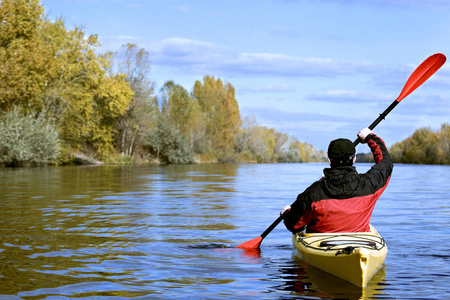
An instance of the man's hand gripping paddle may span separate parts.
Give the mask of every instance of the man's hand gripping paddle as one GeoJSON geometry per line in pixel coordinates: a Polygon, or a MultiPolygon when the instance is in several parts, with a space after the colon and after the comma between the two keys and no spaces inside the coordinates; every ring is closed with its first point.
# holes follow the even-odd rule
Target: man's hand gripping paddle
{"type": "MultiPolygon", "coordinates": [[[[372,130],[392,111],[395,106],[427,80],[430,77],[445,63],[446,59],[445,54],[438,53],[429,57],[418,66],[410,76],[397,99],[368,127],[372,130]]],[[[260,236],[256,238],[243,243],[237,246],[238,248],[249,249],[255,249],[259,248],[262,240],[283,220],[284,216],[280,215],[260,236]]],[[[359,141],[359,138],[354,141],[354,146],[358,145],[359,141]]]]}

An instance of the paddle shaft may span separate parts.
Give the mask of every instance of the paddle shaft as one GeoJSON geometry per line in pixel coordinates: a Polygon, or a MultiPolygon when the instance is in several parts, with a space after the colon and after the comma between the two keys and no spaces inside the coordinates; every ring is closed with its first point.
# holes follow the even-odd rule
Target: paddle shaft
{"type": "MultiPolygon", "coordinates": [[[[446,59],[445,55],[438,53],[429,57],[416,68],[407,81],[400,95],[368,128],[372,130],[390,113],[401,100],[407,96],[423,83],[431,76],[445,63],[446,59]]],[[[241,244],[237,247],[248,248],[259,248],[260,244],[265,237],[284,219],[284,215],[280,215],[259,237],[250,241],[241,244]]],[[[360,141],[358,137],[353,143],[356,148],[360,141]]]]}
{"type": "MultiPolygon", "coordinates": [[[[379,115],[379,116],[369,127],[371,130],[375,128],[395,107],[399,102],[396,99],[383,113],[379,115]]],[[[255,242],[255,247],[259,247],[259,243],[284,219],[284,215],[280,215],[260,236],[262,238],[255,242]]],[[[360,141],[359,142],[359,138],[353,142],[354,146],[358,145],[360,141]]]]}
{"type": "MultiPolygon", "coordinates": [[[[371,130],[373,130],[381,121],[385,119],[385,118],[399,103],[396,99],[383,113],[379,115],[379,116],[368,128],[371,130]]],[[[353,144],[355,147],[360,143],[360,139],[358,137],[353,143],[353,144]]]]}
{"type": "Polygon", "coordinates": [[[264,239],[284,218],[283,214],[282,216],[281,214],[264,232],[259,236],[264,239]]]}

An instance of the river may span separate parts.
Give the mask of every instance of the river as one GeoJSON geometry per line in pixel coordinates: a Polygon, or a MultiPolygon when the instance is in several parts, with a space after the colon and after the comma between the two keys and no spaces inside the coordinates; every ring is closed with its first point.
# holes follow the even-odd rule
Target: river
{"type": "MultiPolygon", "coordinates": [[[[277,218],[282,207],[293,202],[297,194],[321,176],[325,164],[243,164],[236,165],[101,166],[0,169],[0,299],[296,299],[448,299],[450,293],[450,166],[395,165],[391,181],[375,208],[371,222],[385,239],[389,250],[384,267],[363,290],[309,266],[293,257],[291,236],[282,223],[263,240],[260,253],[248,253],[234,246],[257,237],[277,218]]],[[[358,172],[365,172],[371,165],[357,164],[358,172]]]]}

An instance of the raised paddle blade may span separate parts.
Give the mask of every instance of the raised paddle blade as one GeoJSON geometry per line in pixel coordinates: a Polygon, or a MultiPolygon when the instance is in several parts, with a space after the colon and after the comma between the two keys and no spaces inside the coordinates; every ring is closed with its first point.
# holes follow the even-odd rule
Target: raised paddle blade
{"type": "Polygon", "coordinates": [[[238,248],[249,249],[254,249],[259,248],[261,243],[263,239],[261,236],[258,237],[249,241],[243,243],[237,246],[238,248]]]}
{"type": "Polygon", "coordinates": [[[420,64],[411,75],[405,85],[402,91],[396,101],[399,102],[411,93],[423,83],[431,76],[444,64],[446,60],[446,55],[439,53],[435,53],[437,54],[432,55],[420,64]]]}

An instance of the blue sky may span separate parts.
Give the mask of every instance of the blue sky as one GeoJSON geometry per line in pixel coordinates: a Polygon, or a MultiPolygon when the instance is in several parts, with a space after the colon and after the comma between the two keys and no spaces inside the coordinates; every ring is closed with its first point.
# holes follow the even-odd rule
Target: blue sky
{"type": "MultiPolygon", "coordinates": [[[[297,137],[300,141],[310,143],[320,150],[326,150],[330,140],[341,137],[353,140],[360,129],[369,125],[400,93],[407,79],[417,65],[434,53],[450,54],[450,1],[444,0],[192,0],[41,0],[50,18],[63,17],[67,26],[83,26],[87,34],[97,34],[102,45],[100,51],[116,51],[125,43],[135,43],[149,52],[152,64],[150,77],[157,90],[169,79],[191,91],[196,80],[201,80],[206,75],[211,75],[233,85],[236,89],[236,96],[242,116],[255,115],[257,123],[297,137]]],[[[388,146],[407,138],[418,128],[427,127],[437,130],[444,123],[450,123],[450,66],[446,63],[436,74],[400,103],[374,131],[383,138],[388,146]]],[[[360,152],[369,152],[363,144],[356,149],[360,152]]]]}

